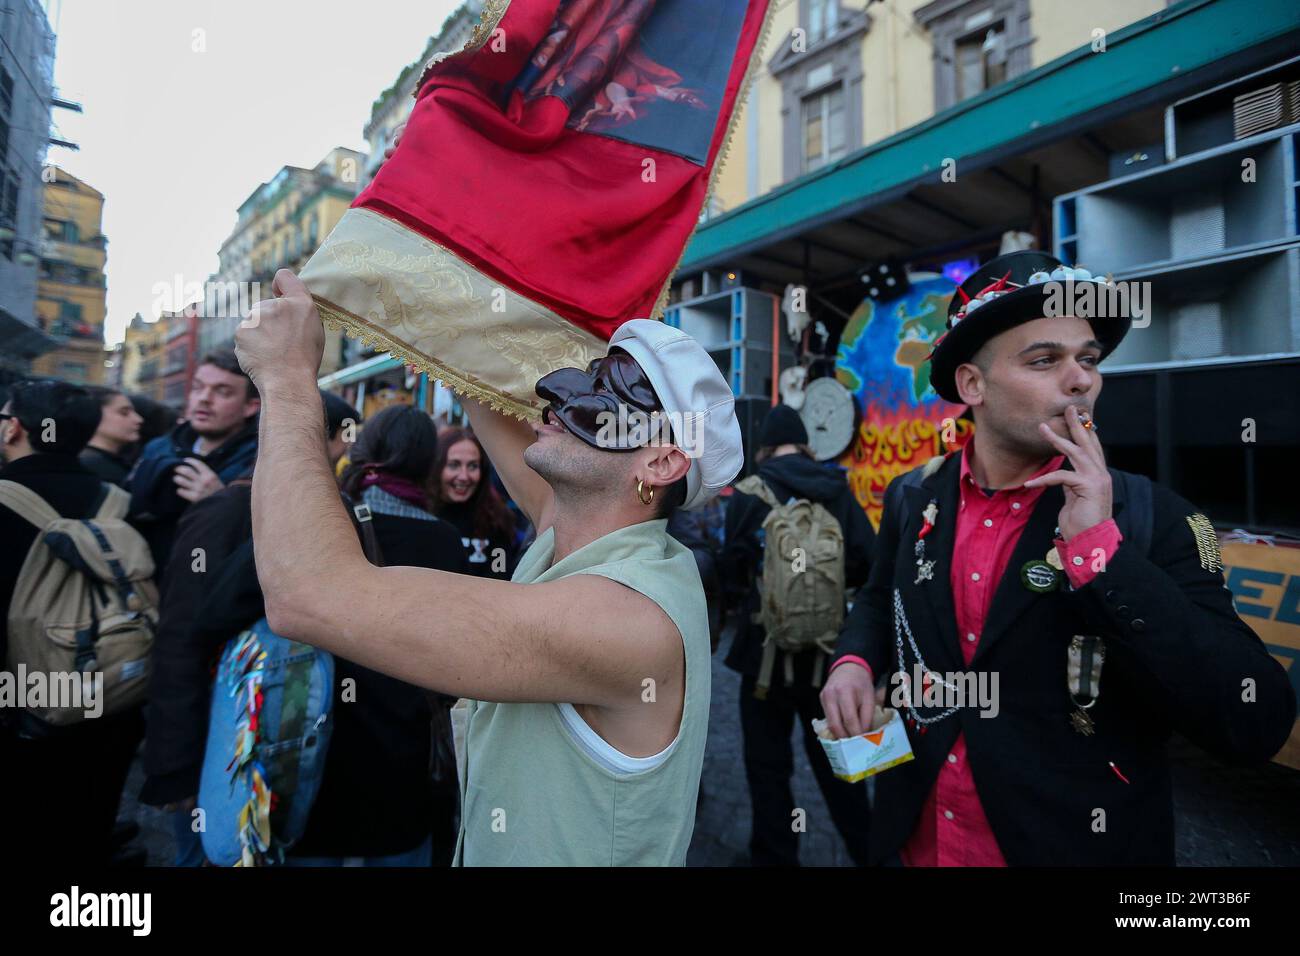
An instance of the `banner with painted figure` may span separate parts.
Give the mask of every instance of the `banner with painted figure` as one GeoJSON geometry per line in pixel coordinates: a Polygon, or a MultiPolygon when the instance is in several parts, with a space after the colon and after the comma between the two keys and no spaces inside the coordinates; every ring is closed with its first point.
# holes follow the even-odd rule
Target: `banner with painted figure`
{"type": "Polygon", "coordinates": [[[895,477],[921,465],[934,456],[963,446],[973,432],[973,422],[957,419],[965,407],[942,401],[930,386],[928,356],[936,339],[945,331],[948,305],[956,286],[948,278],[931,273],[911,274],[909,290],[891,301],[864,300],[851,317],[842,334],[836,361],[836,378],[854,394],[861,416],[857,435],[839,463],[847,469],[849,484],[875,527],[879,527],[885,490],[895,477]]]}
{"type": "Polygon", "coordinates": [[[521,417],[538,417],[541,402],[532,389],[537,379],[561,366],[584,367],[604,353],[613,330],[630,318],[661,317],[670,281],[708,196],[745,89],[759,62],[770,0],[488,0],[466,49],[430,62],[417,86],[416,102],[399,145],[301,273],[325,320],[443,381],[459,392],[521,417]]]}

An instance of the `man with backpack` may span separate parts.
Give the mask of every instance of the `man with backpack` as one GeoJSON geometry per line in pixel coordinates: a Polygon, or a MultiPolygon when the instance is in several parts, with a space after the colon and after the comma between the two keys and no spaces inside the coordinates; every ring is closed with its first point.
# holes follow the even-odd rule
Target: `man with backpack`
{"type": "Polygon", "coordinates": [[[1127,313],[1106,314],[1112,284],[1036,250],[999,256],[967,277],[949,306],[948,329],[930,355],[930,383],[943,399],[972,407],[976,431],[964,449],[895,480],[887,490],[870,580],[854,601],[822,699],[830,729],[837,737],[862,735],[883,692],[905,717],[914,758],[876,777],[870,861],[890,865],[1173,865],[1174,827],[1166,742],[1174,730],[1230,762],[1265,761],[1281,747],[1293,725],[1296,701],[1285,671],[1235,611],[1223,577],[1215,529],[1188,501],[1140,477],[1107,468],[1092,412],[1103,382],[1098,367],[1131,327],[1127,313]]]}
{"type": "Polygon", "coordinates": [[[865,783],[847,783],[835,777],[810,722],[821,715],[818,693],[845,610],[845,589],[865,582],[874,533],[840,470],[817,463],[808,447],[808,433],[798,413],[787,405],[776,405],[766,416],[761,431],[757,473],[738,483],[726,509],[723,565],[732,602],[739,607],[739,618],[726,664],[741,673],[740,708],[746,770],[753,811],[750,851],[752,865],[798,865],[798,831],[792,826],[794,805],[790,784],[793,768],[791,725],[797,721],[813,771],[835,824],[856,864],[865,866],[869,817],[865,783]]]}
{"type": "Polygon", "coordinates": [[[103,866],[111,858],[111,838],[123,784],[142,731],[141,708],[156,613],[156,594],[149,579],[154,570],[144,540],[124,522],[128,498],[121,489],[105,484],[78,461],[78,456],[100,422],[100,403],[84,389],[57,382],[21,382],[12,387],[0,413],[0,584],[0,774],[0,813],[7,858],[26,865],[38,860],[103,866]]]}

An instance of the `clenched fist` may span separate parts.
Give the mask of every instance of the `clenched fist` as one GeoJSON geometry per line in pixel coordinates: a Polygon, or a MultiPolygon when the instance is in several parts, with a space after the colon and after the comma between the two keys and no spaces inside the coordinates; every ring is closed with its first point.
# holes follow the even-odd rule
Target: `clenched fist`
{"type": "Polygon", "coordinates": [[[242,367],[264,395],[268,386],[285,379],[315,381],[322,359],[324,347],[324,331],[321,318],[305,284],[289,269],[280,269],[275,275],[272,289],[276,298],[257,302],[235,335],[236,353],[242,367]]]}

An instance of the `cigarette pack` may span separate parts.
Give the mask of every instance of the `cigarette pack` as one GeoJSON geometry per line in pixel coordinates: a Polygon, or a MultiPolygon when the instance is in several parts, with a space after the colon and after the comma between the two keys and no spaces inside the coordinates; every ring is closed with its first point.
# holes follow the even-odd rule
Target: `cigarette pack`
{"type": "Polygon", "coordinates": [[[826,753],[835,776],[849,782],[855,782],[912,759],[913,754],[904,724],[895,709],[878,707],[870,730],[860,736],[838,739],[833,739],[824,720],[816,719],[811,723],[826,753]]]}

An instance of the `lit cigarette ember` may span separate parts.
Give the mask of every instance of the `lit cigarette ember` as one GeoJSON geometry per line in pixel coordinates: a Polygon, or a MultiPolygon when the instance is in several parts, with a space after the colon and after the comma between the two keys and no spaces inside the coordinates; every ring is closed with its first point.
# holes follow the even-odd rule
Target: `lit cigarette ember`
{"type": "Polygon", "coordinates": [[[1079,416],[1082,427],[1086,430],[1092,430],[1096,427],[1091,415],[1085,411],[1080,411],[1079,416]]]}

